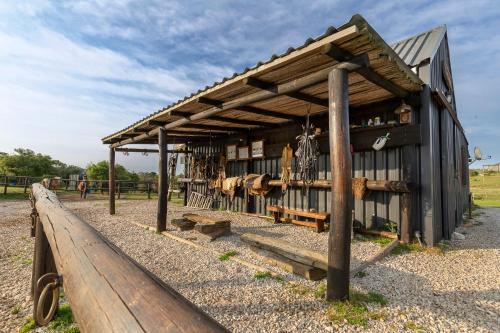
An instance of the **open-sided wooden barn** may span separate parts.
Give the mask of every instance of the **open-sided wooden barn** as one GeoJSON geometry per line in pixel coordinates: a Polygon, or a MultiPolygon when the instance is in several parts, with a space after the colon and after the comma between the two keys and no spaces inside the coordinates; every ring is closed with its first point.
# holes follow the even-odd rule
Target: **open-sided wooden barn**
{"type": "MultiPolygon", "coordinates": [[[[468,144],[457,116],[446,28],[440,27],[389,46],[361,16],[355,15],[348,23],[338,28],[330,27],[321,37],[307,39],[303,45],[280,54],[188,96],[103,139],[103,144],[110,144],[110,162],[113,167],[115,151],[127,150],[121,146],[133,144],[159,144],[160,169],[158,229],[164,228],[166,219],[166,197],[168,182],[167,144],[186,144],[185,176],[187,201],[191,193],[212,194],[209,178],[200,173],[200,162],[220,166],[220,157],[224,156],[224,178],[269,174],[267,185],[274,188],[265,195],[249,195],[247,188],[213,201],[212,207],[269,216],[274,208],[286,215],[291,211],[330,214],[331,256],[344,255],[348,249],[352,221],[368,229],[394,227],[403,241],[409,241],[417,232],[430,247],[443,238],[448,238],[461,220],[468,203],[468,144]],[[308,114],[310,122],[318,129],[314,136],[320,153],[306,183],[299,177],[297,158],[292,158],[291,175],[283,189],[282,173],[283,149],[289,144],[295,153],[297,146],[297,136],[301,134],[308,114]],[[366,191],[353,197],[353,184],[363,186],[366,191]],[[198,158],[199,164],[188,163],[198,158]],[[372,146],[379,140],[377,150],[372,146]]],[[[329,276],[346,268],[345,262],[329,270],[329,276]]],[[[114,196],[110,196],[110,211],[114,214],[114,196]]],[[[110,167],[110,179],[114,179],[114,169],[110,167]]],[[[114,182],[110,181],[110,192],[114,193],[114,182]]]]}

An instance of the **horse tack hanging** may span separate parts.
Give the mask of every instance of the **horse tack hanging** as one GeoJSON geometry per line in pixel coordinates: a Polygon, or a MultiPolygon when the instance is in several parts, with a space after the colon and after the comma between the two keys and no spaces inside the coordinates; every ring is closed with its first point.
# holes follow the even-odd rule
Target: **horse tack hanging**
{"type": "Polygon", "coordinates": [[[319,128],[315,129],[314,125],[310,124],[309,117],[309,109],[307,110],[306,123],[303,127],[303,133],[295,138],[298,140],[298,147],[295,155],[297,159],[297,163],[298,172],[295,173],[295,177],[299,176],[299,177],[307,187],[312,184],[316,178],[317,163],[319,155],[319,145],[316,136],[320,134],[319,128]]]}

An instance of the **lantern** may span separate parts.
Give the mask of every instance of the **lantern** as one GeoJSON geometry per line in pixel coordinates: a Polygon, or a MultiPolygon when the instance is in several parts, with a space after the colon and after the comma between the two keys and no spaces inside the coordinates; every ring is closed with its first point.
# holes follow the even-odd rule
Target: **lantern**
{"type": "Polygon", "coordinates": [[[400,124],[407,124],[411,122],[412,108],[409,104],[408,106],[403,100],[401,104],[395,111],[394,110],[395,114],[399,114],[399,120],[400,124]]]}

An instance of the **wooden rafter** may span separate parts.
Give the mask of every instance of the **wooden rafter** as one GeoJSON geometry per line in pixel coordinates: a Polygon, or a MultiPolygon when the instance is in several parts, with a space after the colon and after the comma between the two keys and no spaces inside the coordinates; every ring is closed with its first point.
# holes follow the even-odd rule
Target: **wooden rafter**
{"type": "Polygon", "coordinates": [[[221,126],[215,125],[195,124],[184,124],[186,125],[182,125],[182,127],[187,128],[199,129],[206,130],[212,130],[226,132],[237,132],[244,131],[247,129],[245,128],[235,127],[221,126]]]}
{"type": "MultiPolygon", "coordinates": [[[[274,93],[278,93],[278,89],[276,84],[261,80],[257,78],[253,77],[248,77],[243,80],[243,84],[274,93]]],[[[310,103],[326,107],[328,106],[328,101],[324,99],[318,98],[314,96],[297,91],[291,92],[284,95],[292,98],[304,101],[310,103]]]]}
{"type": "MultiPolygon", "coordinates": [[[[213,116],[208,119],[224,122],[226,122],[232,124],[246,125],[257,126],[261,126],[265,127],[271,125],[269,122],[251,120],[236,118],[232,118],[221,116],[213,116]]],[[[180,111],[172,111],[170,114],[174,116],[178,116],[186,118],[194,114],[192,113],[180,111]]],[[[222,101],[219,103],[223,103],[222,101]]]]}
{"type": "MultiPolygon", "coordinates": [[[[411,94],[407,90],[399,86],[384,78],[374,71],[368,67],[363,67],[356,70],[355,71],[369,81],[386,90],[398,97],[405,98],[411,94]]],[[[334,44],[331,43],[324,46],[322,52],[325,55],[339,62],[343,61],[347,61],[353,58],[355,56],[347,51],[334,44]]]]}
{"type": "Polygon", "coordinates": [[[249,106],[241,106],[234,109],[241,111],[271,117],[275,118],[279,118],[287,120],[299,121],[303,121],[303,117],[274,111],[262,109],[260,108],[249,106]]]}

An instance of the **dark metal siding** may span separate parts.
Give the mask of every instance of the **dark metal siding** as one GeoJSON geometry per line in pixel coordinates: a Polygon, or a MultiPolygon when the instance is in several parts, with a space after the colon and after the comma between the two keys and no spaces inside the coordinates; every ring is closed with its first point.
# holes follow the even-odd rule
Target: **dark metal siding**
{"type": "MultiPolygon", "coordinates": [[[[309,197],[303,188],[290,187],[283,196],[280,189],[276,188],[266,197],[255,197],[253,207],[249,212],[261,215],[270,215],[266,209],[266,205],[283,205],[290,208],[299,209],[313,209],[330,212],[331,191],[327,189],[310,188],[309,197]]],[[[392,148],[378,152],[372,151],[356,152],[353,157],[353,165],[352,172],[354,177],[364,176],[371,180],[401,180],[401,148],[392,148]]],[[[355,219],[368,227],[384,226],[383,224],[390,221],[399,225],[401,218],[399,193],[373,192],[363,200],[355,200],[354,204],[355,212],[355,219]]],[[[260,160],[242,161],[233,161],[226,163],[226,177],[242,176],[246,173],[247,167],[246,163],[250,163],[249,171],[258,174],[268,173],[275,179],[279,179],[281,171],[281,158],[273,157],[260,160]]],[[[271,134],[263,132],[261,136],[257,133],[252,134],[252,139],[265,139],[265,145],[277,145],[282,148],[286,143],[295,141],[295,137],[298,133],[293,126],[286,126],[271,134]]],[[[223,197],[220,204],[216,203],[213,207],[243,212],[247,211],[246,199],[243,192],[238,192],[232,203],[227,197],[223,197]]],[[[318,179],[331,179],[331,171],[329,154],[324,150],[329,148],[324,146],[319,158],[317,175],[318,179]]],[[[209,149],[207,145],[200,145],[192,148],[197,153],[206,154],[209,149]]],[[[197,184],[192,187],[197,192],[206,193],[206,186],[197,184]]],[[[220,144],[212,146],[213,152],[222,152],[225,146],[220,144]]],[[[295,157],[292,163],[292,170],[295,170],[295,157]]]]}
{"type": "Polygon", "coordinates": [[[463,222],[463,214],[468,206],[468,196],[469,192],[468,179],[468,165],[467,160],[462,158],[462,150],[468,150],[468,145],[464,134],[455,124],[450,114],[437,105],[431,97],[431,90],[440,89],[445,92],[448,90],[443,78],[442,72],[443,62],[449,62],[449,55],[447,38],[445,34],[438,48],[429,64],[418,68],[421,79],[429,84],[422,94],[422,107],[421,114],[424,133],[423,137],[421,174],[422,178],[422,197],[423,231],[427,243],[431,245],[443,238],[449,239],[456,226],[463,222]],[[467,178],[462,179],[464,173],[467,178]]]}

